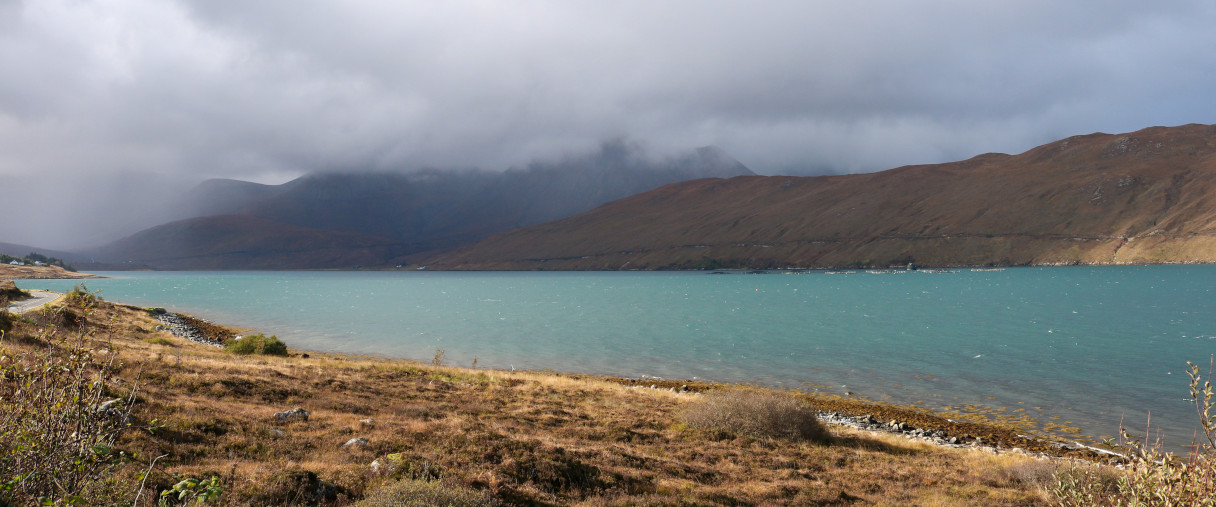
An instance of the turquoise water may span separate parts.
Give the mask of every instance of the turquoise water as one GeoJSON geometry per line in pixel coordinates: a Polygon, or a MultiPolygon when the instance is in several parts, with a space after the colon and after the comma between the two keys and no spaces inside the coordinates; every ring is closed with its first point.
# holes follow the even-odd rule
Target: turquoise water
{"type": "MultiPolygon", "coordinates": [[[[85,282],[108,300],[165,308],[281,336],[294,348],[351,353],[376,353],[428,361],[438,348],[445,350],[448,364],[481,366],[758,383],[843,394],[847,390],[872,399],[937,407],[976,404],[1074,423],[1091,436],[1114,435],[1122,416],[1131,428],[1142,429],[1149,410],[1170,443],[1190,443],[1196,415],[1187,398],[1186,360],[1203,363],[1216,351],[1216,266],[1018,268],[998,271],[917,272],[829,274],[824,272],[714,275],[698,272],[508,272],[143,272],[103,273],[112,278],[85,282]]],[[[74,281],[19,281],[22,288],[70,289],[74,281]]]]}

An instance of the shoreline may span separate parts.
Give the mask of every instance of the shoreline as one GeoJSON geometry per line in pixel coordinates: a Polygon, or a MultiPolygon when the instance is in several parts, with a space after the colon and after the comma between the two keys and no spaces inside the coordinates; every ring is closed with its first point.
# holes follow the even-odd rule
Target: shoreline
{"type": "MultiPolygon", "coordinates": [[[[839,396],[793,392],[816,409],[821,420],[827,423],[863,430],[891,434],[948,448],[976,448],[996,452],[1024,452],[1047,457],[1098,462],[1121,461],[1127,459],[1123,455],[1064,438],[1043,438],[1022,434],[1018,429],[995,422],[979,422],[955,420],[922,408],[839,396]]],[[[742,383],[626,377],[545,370],[517,370],[534,374],[581,380],[599,380],[632,388],[670,391],[674,393],[699,393],[716,389],[752,387],[742,383]]],[[[166,325],[162,330],[188,341],[214,347],[223,347],[224,341],[241,335],[236,329],[185,314],[158,308],[142,309],[166,325]]],[[[351,361],[401,360],[423,363],[417,359],[293,349],[296,355],[304,358],[322,356],[351,361]]],[[[497,372],[503,370],[442,366],[479,372],[497,372]]]]}
{"type": "Polygon", "coordinates": [[[275,349],[247,354],[215,347],[215,342],[249,332],[174,313],[172,326],[157,318],[169,310],[77,297],[80,306],[15,320],[9,351],[39,357],[46,341],[109,350],[114,396],[134,400],[129,415],[133,431],[124,431],[116,443],[140,459],[115,464],[116,498],[142,491],[160,494],[186,478],[217,477],[227,504],[349,504],[413,482],[477,492],[507,504],[590,505],[694,503],[704,505],[837,504],[843,499],[871,504],[942,504],[943,499],[986,505],[1033,505],[1051,501],[1057,476],[1081,469],[1113,474],[1118,457],[1096,450],[1037,440],[1008,440],[1000,429],[983,425],[931,428],[934,416],[916,408],[819,397],[740,384],[612,377],[547,371],[470,368],[381,356],[275,349]],[[761,421],[774,430],[804,421],[827,427],[823,437],[760,432],[699,419],[692,413],[729,414],[721,399],[744,409],[730,417],[761,421]],[[775,404],[752,406],[749,402],[780,399],[799,413],[778,412],[780,421],[768,417],[775,404]],[[189,340],[171,334],[192,333],[189,340]]]}
{"type": "MultiPolygon", "coordinates": [[[[1119,455],[1094,447],[1096,439],[1079,434],[1069,434],[1038,427],[1034,423],[1018,425],[1014,422],[994,420],[981,412],[962,414],[947,413],[913,405],[871,400],[860,396],[785,390],[798,394],[815,408],[825,420],[867,430],[896,434],[950,447],[989,447],[993,449],[1019,449],[1051,456],[1086,459],[1092,461],[1108,459],[1119,455]]],[[[215,347],[222,347],[224,333],[234,336],[246,331],[160,308],[140,308],[122,303],[115,303],[147,312],[162,324],[156,331],[166,331],[185,340],[215,347]]],[[[674,380],[649,377],[633,378],[602,374],[539,369],[523,371],[566,378],[600,380],[632,387],[646,387],[665,390],[698,392],[712,389],[734,387],[755,387],[746,382],[726,382],[678,379],[674,380]]],[[[354,360],[380,356],[294,349],[308,358],[310,354],[331,356],[354,360]]],[[[387,359],[426,362],[417,359],[402,357],[382,356],[387,359]]],[[[773,386],[762,386],[767,389],[786,390],[773,386]]],[[[478,369],[475,371],[499,371],[495,369],[478,369]]]]}

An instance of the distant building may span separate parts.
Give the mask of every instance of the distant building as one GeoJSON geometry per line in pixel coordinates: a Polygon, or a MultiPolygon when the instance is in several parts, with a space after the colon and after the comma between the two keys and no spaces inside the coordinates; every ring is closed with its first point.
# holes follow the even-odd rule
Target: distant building
{"type": "Polygon", "coordinates": [[[8,264],[13,265],[20,266],[24,266],[25,264],[26,263],[17,260],[13,260],[8,264]]]}

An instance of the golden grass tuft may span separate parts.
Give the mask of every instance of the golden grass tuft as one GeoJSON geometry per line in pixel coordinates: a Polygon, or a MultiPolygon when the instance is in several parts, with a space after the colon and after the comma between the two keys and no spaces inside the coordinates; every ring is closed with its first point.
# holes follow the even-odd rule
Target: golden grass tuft
{"type": "Polygon", "coordinates": [[[360,507],[430,507],[434,506],[455,507],[486,507],[499,505],[494,499],[483,491],[456,484],[448,484],[441,480],[411,479],[402,479],[382,486],[374,490],[356,505],[360,507]]]}
{"type": "Polygon", "coordinates": [[[730,434],[745,435],[761,438],[776,438],[825,442],[830,440],[830,435],[824,425],[819,421],[814,408],[788,393],[737,388],[709,392],[687,405],[680,416],[689,427],[730,434]]]}

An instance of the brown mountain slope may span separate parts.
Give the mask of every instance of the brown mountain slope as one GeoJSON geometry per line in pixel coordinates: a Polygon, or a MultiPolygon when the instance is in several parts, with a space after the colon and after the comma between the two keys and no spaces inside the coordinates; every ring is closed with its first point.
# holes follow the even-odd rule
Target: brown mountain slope
{"type": "Polygon", "coordinates": [[[1174,128],[1155,127],[1124,135],[1091,134],[1057,141],[1017,155],[989,154],[954,163],[904,167],[877,173],[826,177],[741,177],[677,183],[611,203],[581,215],[500,235],[423,262],[440,269],[632,269],[884,266],[914,262],[919,265],[1018,265],[1022,264],[1216,262],[1216,126],[1188,125],[1174,128]]]}
{"type": "Polygon", "coordinates": [[[97,253],[116,262],[144,265],[157,269],[268,269],[347,268],[357,265],[372,265],[405,253],[404,245],[397,241],[363,234],[298,227],[239,215],[225,215],[177,221],[151,228],[113,243],[97,253]]]}

